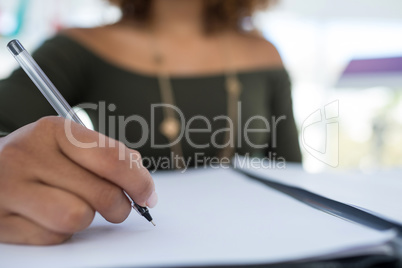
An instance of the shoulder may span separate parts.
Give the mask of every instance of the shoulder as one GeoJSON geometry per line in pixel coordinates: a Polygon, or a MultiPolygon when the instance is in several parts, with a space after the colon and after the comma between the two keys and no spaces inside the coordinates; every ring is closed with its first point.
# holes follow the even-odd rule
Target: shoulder
{"type": "Polygon", "coordinates": [[[234,33],[229,36],[232,40],[233,48],[235,57],[238,57],[238,64],[242,65],[246,68],[283,68],[283,63],[280,55],[278,51],[274,45],[270,42],[265,39],[257,33],[234,33]],[[238,55],[243,55],[242,57],[238,55]]]}
{"type": "Polygon", "coordinates": [[[125,27],[122,23],[93,28],[75,28],[64,30],[61,34],[67,36],[84,47],[98,57],[113,63],[124,66],[133,62],[131,59],[136,58],[140,62],[146,60],[144,53],[137,53],[140,51],[146,51],[149,45],[146,38],[146,33],[133,27],[125,27]]]}
{"type": "Polygon", "coordinates": [[[87,52],[93,50],[88,47],[90,46],[83,45],[87,42],[80,40],[84,40],[84,38],[76,37],[79,34],[84,36],[82,29],[67,29],[59,32],[55,35],[50,37],[42,43],[35,49],[33,53],[33,57],[37,60],[56,61],[64,60],[65,61],[75,61],[79,60],[84,57],[86,60],[88,55],[92,54],[87,52]]]}
{"type": "Polygon", "coordinates": [[[145,34],[139,27],[127,27],[121,23],[117,23],[115,24],[107,25],[98,27],[90,28],[72,28],[64,30],[59,34],[65,35],[95,50],[105,48],[109,49],[113,45],[119,44],[122,45],[134,40],[136,44],[143,39],[145,34]]]}
{"type": "Polygon", "coordinates": [[[101,44],[103,43],[109,39],[108,36],[110,34],[109,27],[103,26],[104,27],[88,28],[71,28],[62,30],[59,34],[59,35],[66,36],[75,41],[86,47],[92,49],[96,49],[99,45],[97,44],[101,44]]]}

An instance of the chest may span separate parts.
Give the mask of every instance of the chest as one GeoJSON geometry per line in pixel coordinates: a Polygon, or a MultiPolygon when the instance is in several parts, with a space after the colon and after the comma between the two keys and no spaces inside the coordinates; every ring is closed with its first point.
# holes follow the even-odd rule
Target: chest
{"type": "MultiPolygon", "coordinates": [[[[89,88],[85,94],[85,100],[93,102],[106,102],[115,106],[114,111],[107,111],[115,114],[119,114],[124,116],[139,115],[145,118],[150,118],[152,111],[151,106],[163,103],[161,95],[162,94],[160,86],[156,77],[152,76],[139,75],[128,72],[123,72],[109,76],[101,75],[96,75],[91,79],[89,88]]],[[[226,78],[223,74],[214,76],[209,76],[178,78],[173,78],[169,80],[172,89],[173,97],[173,103],[184,116],[191,117],[198,115],[204,116],[210,118],[215,116],[227,114],[227,109],[228,95],[226,91],[226,78]]],[[[272,93],[270,81],[264,75],[254,74],[239,74],[238,78],[241,84],[241,93],[239,99],[239,103],[241,110],[240,116],[245,119],[255,115],[260,115],[266,117],[270,115],[269,110],[272,97],[272,93]]]]}
{"type": "MultiPolygon", "coordinates": [[[[156,77],[133,74],[129,72],[123,72],[108,76],[100,75],[91,79],[85,98],[88,101],[98,105],[98,109],[88,112],[95,123],[95,129],[105,134],[116,138],[123,137],[130,141],[141,141],[146,128],[147,141],[166,142],[164,136],[159,132],[159,127],[165,117],[160,86],[156,77]],[[129,118],[136,118],[132,122],[121,127],[122,123],[129,118]]],[[[174,112],[176,117],[180,119],[186,129],[207,130],[209,131],[190,132],[188,140],[195,141],[199,144],[210,144],[212,133],[218,133],[214,138],[218,143],[222,143],[224,138],[224,130],[228,125],[226,118],[228,114],[228,96],[226,88],[226,78],[223,74],[214,76],[201,77],[172,78],[169,82],[172,87],[174,112]]],[[[257,117],[269,119],[272,113],[272,86],[269,80],[263,74],[239,74],[238,78],[241,85],[241,92],[237,106],[237,115],[233,119],[238,124],[236,131],[243,140],[244,126],[254,129],[261,128],[265,126],[261,120],[252,120],[257,117]]],[[[253,133],[247,135],[255,143],[264,143],[268,138],[267,133],[253,133]]],[[[142,152],[149,152],[153,155],[157,153],[153,147],[152,142],[143,144],[142,152]]],[[[247,143],[239,141],[245,151],[251,151],[252,148],[247,148],[247,143]]],[[[184,148],[188,147],[188,151],[193,151],[192,147],[183,143],[184,148]]]]}

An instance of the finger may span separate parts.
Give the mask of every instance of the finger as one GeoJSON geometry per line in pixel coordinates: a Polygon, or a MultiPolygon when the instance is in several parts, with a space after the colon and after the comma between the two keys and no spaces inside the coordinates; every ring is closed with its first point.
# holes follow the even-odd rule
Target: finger
{"type": "Polygon", "coordinates": [[[40,159],[45,162],[41,165],[53,167],[52,168],[32,170],[34,176],[44,183],[68,191],[86,201],[93,209],[97,211],[107,220],[114,223],[119,223],[125,220],[128,216],[131,210],[131,204],[121,188],[110,182],[101,178],[78,165],[72,162],[63,155],[58,155],[50,159],[40,159]]]}
{"type": "Polygon", "coordinates": [[[60,233],[71,234],[84,229],[90,225],[94,217],[94,211],[86,202],[74,195],[68,192],[36,182],[28,182],[24,183],[20,183],[15,188],[12,196],[7,197],[9,201],[6,209],[13,213],[20,214],[41,226],[54,232],[60,233]]]}
{"type": "Polygon", "coordinates": [[[65,119],[66,124],[62,128],[58,128],[59,133],[56,138],[62,152],[70,159],[101,177],[105,178],[115,184],[124,189],[127,193],[138,204],[143,206],[147,205],[154,206],[156,201],[155,188],[151,175],[144,166],[130,163],[130,159],[135,159],[137,162],[141,158],[138,152],[131,150],[126,147],[122,143],[107,137],[95,131],[91,131],[80,125],[65,119]]]}
{"type": "Polygon", "coordinates": [[[10,215],[0,218],[0,242],[5,243],[19,244],[42,245],[50,245],[59,244],[65,241],[70,238],[73,234],[63,234],[50,231],[39,225],[27,219],[17,215],[10,215]]]}

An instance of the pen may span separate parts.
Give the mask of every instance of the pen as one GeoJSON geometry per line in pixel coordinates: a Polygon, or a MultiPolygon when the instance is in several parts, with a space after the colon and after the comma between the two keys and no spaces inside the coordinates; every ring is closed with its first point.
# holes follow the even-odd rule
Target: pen
{"type": "MultiPolygon", "coordinates": [[[[52,106],[60,116],[71,120],[84,126],[85,126],[71,107],[46,75],[36,62],[26,50],[18,40],[13,40],[8,43],[7,47],[10,52],[26,73],[52,106]]],[[[133,209],[135,209],[138,213],[144,217],[155,226],[155,225],[147,207],[140,206],[131,199],[133,209]]]]}

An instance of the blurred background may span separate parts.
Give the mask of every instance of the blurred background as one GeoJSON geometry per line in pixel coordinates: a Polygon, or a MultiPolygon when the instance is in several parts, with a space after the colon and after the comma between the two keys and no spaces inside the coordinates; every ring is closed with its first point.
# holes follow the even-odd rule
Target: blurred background
{"type": "MultiPolygon", "coordinates": [[[[333,171],[350,169],[370,172],[374,170],[402,166],[402,0],[336,0],[281,0],[267,11],[261,12],[251,19],[264,37],[276,45],[292,78],[293,88],[294,112],[299,129],[305,169],[310,172],[329,170],[333,171]]],[[[64,27],[92,27],[117,21],[121,17],[118,9],[101,0],[0,0],[0,79],[8,76],[17,65],[6,49],[7,42],[14,38],[20,39],[31,52],[46,39],[64,27]]],[[[245,27],[249,26],[245,20],[245,27]]]]}

